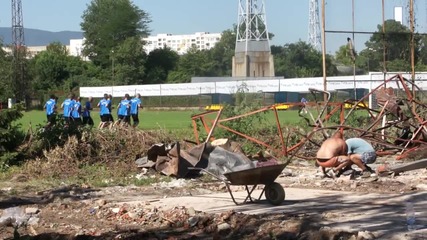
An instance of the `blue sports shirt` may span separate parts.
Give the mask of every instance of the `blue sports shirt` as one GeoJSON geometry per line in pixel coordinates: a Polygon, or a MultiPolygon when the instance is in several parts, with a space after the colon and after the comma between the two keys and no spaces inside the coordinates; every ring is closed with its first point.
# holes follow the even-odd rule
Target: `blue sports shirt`
{"type": "Polygon", "coordinates": [[[130,100],[131,102],[130,113],[133,114],[138,114],[138,105],[142,103],[142,101],[138,98],[134,98],[130,100]]]}
{"type": "Polygon", "coordinates": [[[69,117],[71,116],[72,108],[73,110],[74,100],[68,99],[67,99],[63,102],[63,113],[64,117],[69,117]]]}
{"type": "Polygon", "coordinates": [[[46,110],[46,114],[49,116],[53,114],[54,114],[56,106],[56,101],[53,99],[51,99],[47,101],[45,105],[46,110]]]}
{"type": "Polygon", "coordinates": [[[129,115],[129,108],[130,100],[125,99],[121,101],[120,104],[118,111],[118,115],[127,116],[129,115]]]}
{"type": "Polygon", "coordinates": [[[100,115],[109,114],[110,114],[110,112],[109,107],[111,103],[110,100],[106,99],[102,99],[99,103],[100,109],[100,115]]]}
{"type": "Polygon", "coordinates": [[[76,101],[75,100],[72,112],[72,117],[75,118],[80,118],[81,112],[81,103],[76,101]]]}

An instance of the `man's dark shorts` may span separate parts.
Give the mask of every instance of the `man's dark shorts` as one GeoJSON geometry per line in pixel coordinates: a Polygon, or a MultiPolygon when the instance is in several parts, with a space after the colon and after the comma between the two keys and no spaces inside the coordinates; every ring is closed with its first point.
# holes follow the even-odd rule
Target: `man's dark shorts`
{"type": "Polygon", "coordinates": [[[82,122],[81,118],[75,118],[73,117],[71,118],[74,124],[81,124],[82,122]]]}
{"type": "Polygon", "coordinates": [[[56,121],[56,114],[50,114],[52,115],[47,115],[47,122],[51,124],[54,124],[56,121]]]}
{"type": "Polygon", "coordinates": [[[93,119],[89,116],[90,117],[83,117],[83,124],[92,125],[94,125],[93,119]]]}
{"type": "Polygon", "coordinates": [[[376,156],[377,158],[376,152],[365,152],[361,154],[361,161],[366,164],[371,164],[375,162],[376,160],[376,156]]]}
{"type": "Polygon", "coordinates": [[[133,123],[134,122],[139,122],[139,119],[138,114],[132,114],[133,123]]]}
{"type": "Polygon", "coordinates": [[[111,114],[105,114],[101,115],[101,122],[110,122],[112,118],[111,114]]]}
{"type": "Polygon", "coordinates": [[[128,123],[130,123],[130,116],[128,115],[126,116],[124,116],[123,121],[123,122],[128,123]]]}

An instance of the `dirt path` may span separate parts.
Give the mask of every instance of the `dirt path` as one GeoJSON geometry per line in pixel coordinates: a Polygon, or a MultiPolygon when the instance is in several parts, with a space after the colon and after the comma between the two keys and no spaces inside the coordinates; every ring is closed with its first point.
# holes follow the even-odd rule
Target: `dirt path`
{"type": "MultiPolygon", "coordinates": [[[[177,179],[170,182],[161,182],[149,187],[122,186],[97,189],[79,186],[69,186],[42,192],[33,192],[29,190],[24,194],[12,197],[4,189],[0,194],[0,239],[10,239],[18,235],[27,239],[265,239],[427,239],[427,231],[423,225],[427,225],[427,194],[423,188],[427,185],[427,170],[423,169],[396,177],[382,177],[377,179],[355,180],[345,177],[337,179],[324,179],[316,177],[316,169],[304,162],[298,162],[286,168],[282,175],[277,180],[286,190],[286,200],[281,206],[273,206],[263,201],[253,204],[235,205],[222,184],[201,182],[200,179],[192,180],[177,179]],[[404,203],[409,200],[414,202],[417,213],[417,224],[420,229],[412,232],[407,232],[404,203]],[[14,232],[13,224],[7,221],[6,216],[15,217],[22,225],[14,232]]],[[[239,200],[243,200],[246,195],[241,186],[237,186],[232,188],[239,200]]],[[[261,192],[257,189],[255,195],[261,192]]]]}

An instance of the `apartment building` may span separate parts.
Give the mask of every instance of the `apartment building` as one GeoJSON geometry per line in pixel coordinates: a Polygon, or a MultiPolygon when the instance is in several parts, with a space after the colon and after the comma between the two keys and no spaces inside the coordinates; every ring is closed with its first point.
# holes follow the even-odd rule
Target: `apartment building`
{"type": "Polygon", "coordinates": [[[145,51],[148,53],[154,50],[159,48],[168,47],[175,51],[181,55],[187,53],[189,49],[194,47],[199,50],[211,49],[216,43],[220,41],[221,37],[221,33],[196,32],[195,34],[185,35],[162,34],[158,34],[155,36],[151,36],[142,39],[146,42],[145,51]]]}

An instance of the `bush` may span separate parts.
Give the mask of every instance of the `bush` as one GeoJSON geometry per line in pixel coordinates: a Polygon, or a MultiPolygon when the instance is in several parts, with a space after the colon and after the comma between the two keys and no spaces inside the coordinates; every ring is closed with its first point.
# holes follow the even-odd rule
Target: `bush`
{"type": "Polygon", "coordinates": [[[1,110],[0,113],[0,171],[6,170],[9,166],[18,164],[22,158],[22,154],[17,150],[19,146],[24,140],[24,133],[20,130],[20,126],[12,124],[13,122],[21,118],[23,115],[21,111],[22,107],[20,105],[16,105],[16,107],[12,109],[1,110]]]}

